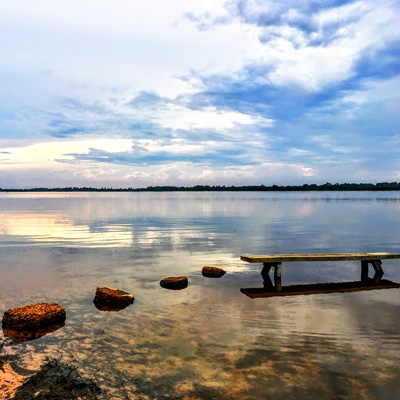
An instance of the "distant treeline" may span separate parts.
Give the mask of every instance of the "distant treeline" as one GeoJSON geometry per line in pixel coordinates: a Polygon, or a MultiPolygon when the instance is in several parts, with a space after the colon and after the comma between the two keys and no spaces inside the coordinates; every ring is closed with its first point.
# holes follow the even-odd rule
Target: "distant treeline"
{"type": "Polygon", "coordinates": [[[84,187],[45,188],[17,189],[4,189],[0,188],[0,192],[173,192],[182,191],[189,192],[212,191],[220,192],[223,191],[389,191],[400,190],[400,183],[396,182],[383,182],[374,184],[370,183],[338,183],[332,184],[328,182],[320,185],[315,184],[293,185],[286,186],[278,185],[267,186],[263,185],[235,186],[220,186],[198,185],[192,187],[162,186],[151,186],[144,188],[110,188],[104,187],[100,188],[84,187]]]}

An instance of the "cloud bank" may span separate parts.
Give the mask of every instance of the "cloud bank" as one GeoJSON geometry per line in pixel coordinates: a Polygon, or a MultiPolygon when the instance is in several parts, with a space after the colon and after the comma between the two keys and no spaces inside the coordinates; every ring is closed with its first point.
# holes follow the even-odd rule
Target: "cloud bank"
{"type": "Polygon", "coordinates": [[[0,21],[4,27],[0,45],[0,78],[3,83],[0,92],[0,187],[65,186],[87,186],[134,187],[152,185],[240,184],[280,184],[335,181],[390,181],[399,179],[400,121],[400,3],[396,1],[294,1],[278,2],[255,0],[206,1],[201,3],[175,0],[168,4],[154,0],[140,6],[122,1],[54,2],[40,0],[34,4],[25,1],[0,5],[0,21]]]}

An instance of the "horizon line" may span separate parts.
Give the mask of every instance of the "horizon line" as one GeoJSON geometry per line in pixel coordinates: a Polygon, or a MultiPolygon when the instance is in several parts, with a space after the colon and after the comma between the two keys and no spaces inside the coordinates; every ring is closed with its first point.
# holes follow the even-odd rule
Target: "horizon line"
{"type": "Polygon", "coordinates": [[[242,185],[233,185],[229,186],[223,185],[206,185],[184,186],[162,185],[164,186],[150,186],[138,188],[129,187],[125,188],[91,187],[58,187],[48,188],[44,187],[26,188],[0,188],[0,192],[83,192],[87,191],[106,192],[117,192],[121,191],[130,192],[142,192],[147,191],[152,192],[163,191],[167,192],[180,191],[395,191],[400,190],[400,183],[395,182],[363,183],[336,183],[332,184],[328,182],[324,184],[315,184],[289,185],[242,185]]]}

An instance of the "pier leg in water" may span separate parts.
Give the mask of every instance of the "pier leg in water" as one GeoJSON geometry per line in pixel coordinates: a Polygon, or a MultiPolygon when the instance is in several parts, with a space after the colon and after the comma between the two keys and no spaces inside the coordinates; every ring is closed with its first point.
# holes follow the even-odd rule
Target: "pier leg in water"
{"type": "Polygon", "coordinates": [[[368,279],[368,261],[362,260],[361,263],[361,281],[367,281],[368,279]]]}
{"type": "Polygon", "coordinates": [[[373,281],[374,285],[376,285],[380,283],[381,279],[384,274],[383,270],[381,266],[382,264],[381,260],[373,260],[375,261],[371,261],[371,263],[375,271],[375,276],[374,274],[373,281]]]}
{"type": "Polygon", "coordinates": [[[282,291],[281,279],[282,263],[278,262],[273,262],[271,263],[263,263],[263,268],[261,274],[264,280],[264,287],[269,288],[271,288],[276,287],[274,288],[278,291],[282,291]],[[274,286],[273,284],[270,278],[269,273],[272,267],[274,268],[274,286]]]}
{"type": "Polygon", "coordinates": [[[274,280],[275,286],[277,291],[282,291],[281,277],[282,269],[282,264],[281,262],[277,262],[276,264],[275,262],[274,280]]]}
{"type": "Polygon", "coordinates": [[[270,278],[269,273],[271,269],[275,264],[273,263],[263,263],[263,268],[261,274],[263,278],[264,282],[264,287],[267,287],[272,288],[273,286],[273,284],[270,278]]]}

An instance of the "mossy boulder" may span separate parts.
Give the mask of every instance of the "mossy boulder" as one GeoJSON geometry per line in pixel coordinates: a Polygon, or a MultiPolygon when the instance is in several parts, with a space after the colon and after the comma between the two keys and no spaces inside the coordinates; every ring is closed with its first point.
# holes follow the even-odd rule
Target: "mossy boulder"
{"type": "Polygon", "coordinates": [[[36,331],[51,325],[64,324],[66,317],[66,312],[64,308],[55,303],[36,303],[8,310],[3,314],[2,325],[3,329],[7,329],[21,331],[36,331]]]}
{"type": "Polygon", "coordinates": [[[204,266],[202,270],[202,275],[206,277],[213,278],[219,278],[226,274],[225,273],[227,272],[222,269],[217,267],[205,266],[204,266]]]}
{"type": "Polygon", "coordinates": [[[101,309],[102,306],[118,309],[122,309],[133,303],[135,299],[133,295],[124,291],[120,290],[116,288],[108,287],[97,287],[95,297],[93,301],[96,307],[101,309]]]}
{"type": "Polygon", "coordinates": [[[182,277],[168,277],[161,280],[160,283],[161,287],[174,290],[178,290],[186,288],[188,285],[188,281],[187,277],[186,277],[180,276],[182,277]]]}

